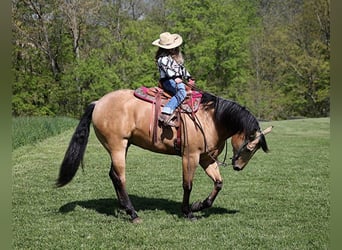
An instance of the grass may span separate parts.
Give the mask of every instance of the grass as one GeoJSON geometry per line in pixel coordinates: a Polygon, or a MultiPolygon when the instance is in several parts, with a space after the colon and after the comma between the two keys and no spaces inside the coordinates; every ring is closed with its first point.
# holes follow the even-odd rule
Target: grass
{"type": "MultiPolygon", "coordinates": [[[[180,211],[182,196],[180,158],[152,153],[132,146],[128,153],[127,175],[128,191],[143,223],[138,225],[131,224],[127,216],[118,209],[115,193],[108,175],[109,165],[109,157],[92,132],[85,157],[85,169],[79,171],[71,183],[60,189],[53,188],[60,164],[74,129],[68,130],[56,136],[48,138],[40,142],[20,147],[13,151],[13,193],[12,197],[13,249],[328,249],[329,245],[329,118],[321,118],[261,123],[264,128],[270,124],[275,125],[272,133],[267,136],[270,153],[258,152],[243,172],[234,172],[231,167],[220,169],[224,180],[224,186],[213,207],[197,214],[200,219],[193,223],[182,218],[180,211]]],[[[212,183],[202,170],[198,168],[195,178],[191,201],[203,200],[212,189],[212,183]]]]}
{"type": "Polygon", "coordinates": [[[28,144],[32,144],[43,140],[51,136],[56,135],[66,130],[74,127],[78,124],[78,120],[66,117],[16,117],[12,119],[12,150],[17,148],[28,144]]]}

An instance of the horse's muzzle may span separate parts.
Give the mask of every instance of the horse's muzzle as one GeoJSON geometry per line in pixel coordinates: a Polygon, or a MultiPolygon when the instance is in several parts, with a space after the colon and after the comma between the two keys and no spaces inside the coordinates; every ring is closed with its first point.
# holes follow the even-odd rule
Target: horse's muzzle
{"type": "Polygon", "coordinates": [[[241,171],[242,169],[242,168],[236,165],[233,165],[233,169],[236,171],[241,171]]]}

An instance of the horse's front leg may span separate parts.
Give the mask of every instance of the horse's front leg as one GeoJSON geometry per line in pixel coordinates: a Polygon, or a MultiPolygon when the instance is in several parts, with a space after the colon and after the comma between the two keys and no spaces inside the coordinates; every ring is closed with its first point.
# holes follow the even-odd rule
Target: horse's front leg
{"type": "Polygon", "coordinates": [[[190,156],[183,156],[182,164],[183,166],[183,195],[182,210],[184,217],[189,219],[192,220],[196,220],[196,217],[194,216],[190,207],[190,196],[192,189],[193,179],[196,167],[197,167],[199,157],[197,156],[192,156],[188,155],[190,156]]]}
{"type": "Polygon", "coordinates": [[[214,163],[210,164],[207,166],[202,166],[205,170],[206,174],[213,180],[214,184],[214,188],[208,197],[204,200],[199,202],[195,202],[191,207],[191,211],[194,212],[200,211],[207,208],[210,208],[213,204],[219,192],[222,188],[223,183],[222,178],[220,174],[218,165],[215,161],[214,163]]]}

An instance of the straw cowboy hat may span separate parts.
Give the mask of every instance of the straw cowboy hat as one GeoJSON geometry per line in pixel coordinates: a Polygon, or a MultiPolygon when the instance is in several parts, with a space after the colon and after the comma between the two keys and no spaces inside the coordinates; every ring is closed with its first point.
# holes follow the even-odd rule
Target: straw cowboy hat
{"type": "Polygon", "coordinates": [[[183,41],[182,37],[178,34],[172,34],[168,32],[165,32],[160,34],[160,38],[152,42],[153,45],[166,49],[170,49],[175,48],[181,45],[183,41]]]}

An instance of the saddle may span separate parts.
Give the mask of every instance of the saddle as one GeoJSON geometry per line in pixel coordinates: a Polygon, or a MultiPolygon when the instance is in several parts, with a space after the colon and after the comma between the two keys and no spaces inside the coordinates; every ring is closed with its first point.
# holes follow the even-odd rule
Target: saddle
{"type": "MultiPolygon", "coordinates": [[[[161,88],[159,87],[151,87],[149,88],[143,86],[135,90],[134,95],[140,99],[155,104],[159,102],[160,99],[160,106],[164,106],[169,100],[172,96],[170,95],[161,88]]],[[[185,99],[180,106],[180,112],[185,113],[196,113],[199,107],[202,95],[202,93],[197,91],[187,91],[187,95],[185,99]]]]}
{"type": "MultiPolygon", "coordinates": [[[[172,96],[159,87],[153,87],[147,88],[149,87],[142,86],[134,91],[134,96],[140,99],[150,103],[154,106],[154,110],[150,124],[150,133],[153,126],[153,136],[152,134],[153,143],[157,143],[157,129],[158,117],[160,113],[160,107],[164,106],[169,100],[172,96]]],[[[174,142],[174,148],[180,155],[181,151],[181,129],[180,127],[182,123],[180,120],[181,118],[180,113],[186,113],[190,114],[194,117],[199,108],[202,96],[202,93],[198,91],[193,91],[189,90],[191,91],[187,91],[187,95],[185,99],[179,107],[175,111],[177,119],[177,125],[175,126],[177,130],[177,137],[174,142]]]]}

